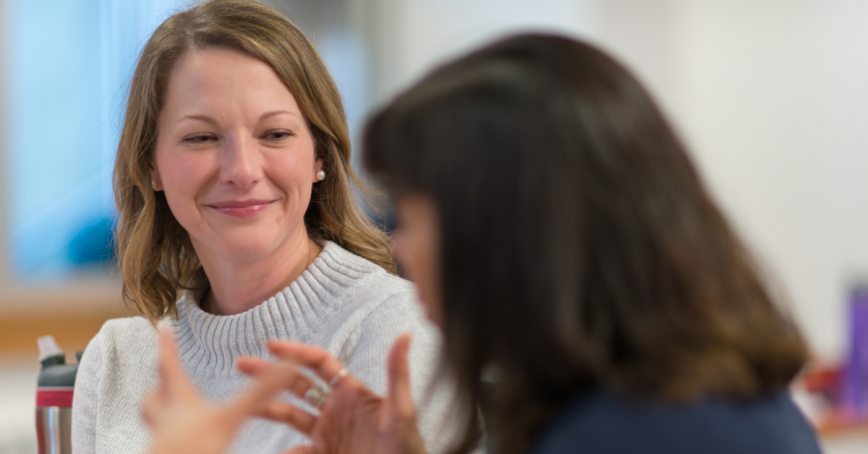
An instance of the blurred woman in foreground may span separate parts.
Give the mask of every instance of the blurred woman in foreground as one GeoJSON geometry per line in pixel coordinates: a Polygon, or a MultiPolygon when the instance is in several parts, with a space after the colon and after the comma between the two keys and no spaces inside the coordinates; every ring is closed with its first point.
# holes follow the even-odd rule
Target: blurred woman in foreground
{"type": "MultiPolygon", "coordinates": [[[[815,436],[787,395],[787,385],[806,361],[806,346],[792,321],[781,312],[762,281],[754,261],[707,192],[685,150],[648,94],[624,68],[593,47],[561,37],[525,35],[501,41],[438,69],[374,116],[368,125],[364,142],[365,165],[390,191],[397,207],[396,257],[418,288],[429,315],[446,334],[446,376],[455,377],[464,400],[457,412],[468,422],[462,452],[478,440],[476,406],[484,407],[486,429],[499,453],[819,453],[815,436]],[[485,380],[493,381],[491,394],[485,393],[485,380]]],[[[322,350],[293,343],[270,343],[269,350],[283,361],[274,365],[257,359],[240,360],[239,369],[265,379],[257,389],[263,396],[279,382],[300,397],[316,385],[292,365],[307,365],[332,386],[318,416],[278,402],[234,407],[234,414],[251,413],[287,423],[309,435],[313,446],[298,448],[295,453],[422,453],[404,362],[409,338],[397,341],[389,358],[389,392],[382,399],[350,376],[341,375],[342,365],[322,350]]],[[[154,421],[184,412],[183,405],[168,412],[172,399],[162,398],[148,407],[154,421]]],[[[164,388],[184,381],[182,374],[166,374],[164,388]]],[[[164,371],[173,368],[172,351],[164,344],[164,371]]]]}

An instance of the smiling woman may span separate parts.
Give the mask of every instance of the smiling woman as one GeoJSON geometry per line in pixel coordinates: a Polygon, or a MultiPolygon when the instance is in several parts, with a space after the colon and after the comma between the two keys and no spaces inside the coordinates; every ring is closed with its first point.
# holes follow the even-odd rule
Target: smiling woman
{"type": "MultiPolygon", "coordinates": [[[[248,381],[233,365],[241,355],[268,356],[264,345],[267,340],[288,339],[319,346],[339,358],[348,371],[382,394],[386,388],[385,362],[388,346],[404,332],[415,337],[409,359],[417,398],[428,388],[440,340],[417,306],[413,287],[396,276],[386,237],[366,219],[356,201],[347,128],[339,93],[313,46],[293,24],[274,10],[253,1],[215,0],[169,18],[157,29],[145,47],[134,74],[115,167],[115,193],[119,211],[117,253],[126,301],[143,316],[109,321],[89,345],[80,365],[73,406],[73,444],[76,452],[135,453],[148,449],[149,433],[140,414],[143,400],[157,382],[155,326],[165,326],[176,335],[181,362],[197,386],[209,400],[220,401],[236,393],[248,381]]],[[[305,442],[305,437],[289,426],[259,421],[246,425],[233,452],[275,453],[305,442]]],[[[429,449],[440,452],[451,444],[445,434],[446,400],[427,399],[420,417],[429,449]]],[[[435,397],[449,389],[434,389],[435,397]]]]}

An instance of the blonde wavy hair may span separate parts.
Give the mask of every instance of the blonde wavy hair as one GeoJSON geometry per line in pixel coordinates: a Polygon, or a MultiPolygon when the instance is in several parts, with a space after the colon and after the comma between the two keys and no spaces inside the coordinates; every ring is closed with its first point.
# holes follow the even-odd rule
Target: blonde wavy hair
{"type": "Polygon", "coordinates": [[[119,213],[117,236],[117,254],[125,304],[154,323],[167,315],[177,316],[176,302],[181,292],[188,290],[205,290],[209,284],[187,233],[174,217],[163,194],[151,190],[149,170],[153,164],[158,132],[158,122],[171,72],[179,59],[189,52],[209,48],[225,48],[239,51],[269,63],[295,98],[315,139],[315,151],[329,177],[314,186],[309,207],[304,218],[309,236],[316,241],[328,240],[379,265],[391,273],[396,272],[387,237],[365,216],[354,194],[354,187],[365,194],[366,190],[350,166],[351,146],[340,95],[324,64],[311,43],[295,25],[274,9],[250,0],[214,0],[170,17],[158,27],[144,48],[133,76],[114,172],[114,191],[119,213]]]}

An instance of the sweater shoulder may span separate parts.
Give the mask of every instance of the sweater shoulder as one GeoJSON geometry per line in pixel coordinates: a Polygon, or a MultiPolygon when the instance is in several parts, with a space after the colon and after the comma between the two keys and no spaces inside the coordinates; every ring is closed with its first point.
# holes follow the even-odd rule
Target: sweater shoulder
{"type": "Polygon", "coordinates": [[[360,257],[355,256],[367,269],[367,273],[358,277],[339,309],[331,314],[328,321],[318,333],[320,338],[313,342],[327,347],[343,361],[349,361],[352,356],[361,353],[356,348],[361,343],[363,347],[371,347],[384,355],[395,338],[403,332],[419,333],[424,331],[425,317],[417,301],[415,288],[410,282],[386,272],[380,267],[360,257]]]}
{"type": "Polygon", "coordinates": [[[103,369],[122,369],[144,367],[150,367],[154,361],[156,348],[156,331],[153,325],[145,318],[137,316],[107,320],[98,333],[92,340],[85,351],[84,356],[93,355],[98,357],[103,369]]]}
{"type": "Polygon", "coordinates": [[[132,316],[107,320],[103,325],[98,335],[116,337],[122,337],[129,336],[133,337],[148,336],[153,336],[154,332],[154,327],[146,318],[139,316],[132,316]]]}
{"type": "Polygon", "coordinates": [[[353,290],[341,311],[345,314],[354,313],[361,317],[357,322],[364,325],[377,324],[377,320],[384,321],[390,319],[396,322],[407,322],[417,319],[423,315],[417,302],[416,291],[412,283],[383,271],[372,275],[353,290]]]}
{"type": "Polygon", "coordinates": [[[411,283],[404,279],[386,272],[382,267],[362,257],[348,251],[334,244],[330,244],[327,250],[335,263],[339,264],[356,272],[355,283],[348,299],[354,303],[361,303],[365,305],[378,305],[387,300],[406,300],[415,298],[415,288],[411,283]]]}
{"type": "Polygon", "coordinates": [[[105,322],[95,338],[95,340],[99,340],[104,346],[115,346],[123,348],[133,346],[141,347],[142,342],[153,342],[156,338],[156,331],[153,325],[146,319],[140,316],[112,319],[105,322]]]}
{"type": "Polygon", "coordinates": [[[387,299],[397,297],[395,296],[414,298],[416,293],[414,284],[402,278],[385,272],[380,267],[376,267],[382,272],[373,274],[365,287],[368,287],[381,294],[387,299]]]}
{"type": "Polygon", "coordinates": [[[108,320],[89,344],[79,365],[73,401],[72,434],[72,444],[75,452],[138,452],[138,448],[133,447],[147,446],[149,433],[140,416],[140,401],[156,384],[156,332],[150,322],[140,316],[108,320]]]}

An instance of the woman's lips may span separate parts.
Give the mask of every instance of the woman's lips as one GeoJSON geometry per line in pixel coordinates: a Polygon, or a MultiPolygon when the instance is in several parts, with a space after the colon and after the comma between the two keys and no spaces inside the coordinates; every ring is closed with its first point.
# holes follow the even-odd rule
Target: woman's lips
{"type": "Polygon", "coordinates": [[[250,217],[265,209],[271,204],[275,202],[275,200],[246,200],[244,201],[225,201],[205,205],[215,210],[222,214],[224,214],[235,217],[250,217]]]}

